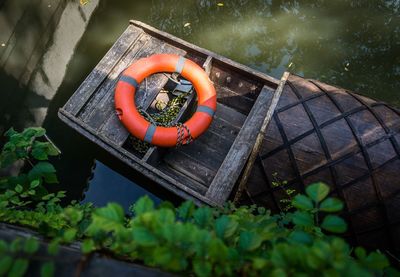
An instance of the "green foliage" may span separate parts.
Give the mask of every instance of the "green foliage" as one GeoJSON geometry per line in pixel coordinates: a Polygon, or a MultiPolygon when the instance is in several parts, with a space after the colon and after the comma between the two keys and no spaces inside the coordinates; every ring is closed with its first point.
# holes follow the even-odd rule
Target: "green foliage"
{"type": "Polygon", "coordinates": [[[44,185],[49,184],[58,183],[55,167],[47,161],[48,157],[58,155],[57,149],[49,142],[42,142],[37,139],[42,139],[46,131],[42,128],[28,128],[20,133],[11,128],[4,134],[8,137],[8,141],[3,147],[0,153],[0,169],[5,169],[11,166],[23,165],[18,176],[14,176],[0,177],[0,207],[3,208],[10,206],[18,208],[33,204],[44,205],[43,199],[49,205],[53,205],[60,201],[59,198],[64,193],[60,191],[58,195],[49,194],[44,185]]]}
{"type": "MultiPolygon", "coordinates": [[[[3,240],[0,240],[0,276],[18,277],[23,276],[27,273],[31,262],[40,259],[35,255],[39,249],[39,241],[35,238],[32,237],[28,238],[17,238],[10,242],[7,242],[3,240]]],[[[41,272],[42,272],[41,276],[53,276],[54,270],[54,262],[50,260],[42,264],[41,272]]]]}
{"type": "MultiPolygon", "coordinates": [[[[272,215],[262,207],[250,206],[235,207],[232,203],[227,203],[223,208],[199,207],[188,201],[176,208],[171,203],[165,202],[156,207],[150,198],[146,196],[138,200],[131,208],[132,216],[127,216],[120,205],[114,203],[98,208],[73,202],[64,208],[59,203],[64,196],[64,192],[48,193],[45,186],[56,180],[54,168],[44,160],[56,152],[50,152],[44,145],[36,146],[35,139],[44,134],[43,130],[38,128],[20,133],[10,130],[7,135],[14,141],[2,150],[1,163],[7,165],[20,160],[28,161],[31,166],[28,173],[22,173],[23,177],[10,177],[3,179],[0,194],[0,221],[28,226],[51,238],[47,251],[51,255],[57,255],[60,244],[67,243],[77,240],[81,240],[81,249],[84,254],[104,250],[126,260],[137,261],[149,266],[186,275],[209,276],[230,276],[234,275],[255,276],[325,275],[330,276],[350,275],[355,276],[383,276],[397,273],[389,265],[387,258],[379,252],[367,253],[363,248],[356,248],[354,254],[346,241],[331,234],[344,232],[347,226],[343,219],[333,213],[341,211],[343,205],[339,199],[329,197],[329,187],[321,183],[312,184],[306,188],[306,195],[295,195],[293,190],[286,191],[287,199],[286,208],[292,210],[276,215],[272,215]],[[34,155],[31,147],[38,147],[34,155]]],[[[0,241],[0,275],[21,276],[25,274],[39,247],[39,243],[34,238],[18,239],[10,243],[0,241]]],[[[42,263],[41,276],[52,276],[55,270],[54,263],[50,260],[42,263]]]]}

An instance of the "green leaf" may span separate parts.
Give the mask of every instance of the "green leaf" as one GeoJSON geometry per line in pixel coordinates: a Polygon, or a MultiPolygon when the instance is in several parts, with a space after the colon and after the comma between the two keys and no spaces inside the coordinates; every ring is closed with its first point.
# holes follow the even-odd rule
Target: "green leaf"
{"type": "Polygon", "coordinates": [[[305,232],[297,230],[294,230],[289,236],[290,239],[295,242],[303,244],[312,244],[313,240],[312,236],[309,234],[305,232]]]}
{"type": "Polygon", "coordinates": [[[47,251],[49,254],[54,256],[58,254],[59,250],[59,241],[57,239],[53,239],[49,244],[47,250],[47,251]]]}
{"type": "Polygon", "coordinates": [[[68,243],[72,242],[75,238],[77,233],[77,230],[75,228],[71,228],[69,229],[68,229],[64,232],[63,237],[64,241],[68,243]]]}
{"type": "Polygon", "coordinates": [[[25,239],[24,247],[23,249],[25,253],[30,254],[34,254],[39,248],[39,243],[35,238],[31,237],[26,240],[25,239]]]}
{"type": "Polygon", "coordinates": [[[223,240],[221,240],[217,238],[213,238],[209,243],[207,252],[209,256],[212,261],[225,261],[228,255],[228,249],[222,241],[223,240]]]}
{"type": "Polygon", "coordinates": [[[87,254],[95,250],[96,250],[95,242],[91,239],[85,239],[82,244],[81,247],[82,252],[85,254],[87,254]]]}
{"type": "Polygon", "coordinates": [[[57,178],[55,174],[56,170],[53,165],[52,165],[48,162],[39,162],[28,172],[29,179],[34,180],[34,179],[43,178],[48,183],[56,183],[58,182],[57,178]]]}
{"type": "Polygon", "coordinates": [[[314,221],[313,216],[309,213],[308,212],[296,211],[293,215],[292,220],[294,224],[298,226],[309,227],[313,227],[314,225],[314,221]]]}
{"type": "Polygon", "coordinates": [[[203,206],[203,207],[198,208],[194,213],[193,218],[194,216],[194,220],[197,225],[202,228],[210,224],[212,217],[212,210],[208,207],[203,206]]]}
{"type": "Polygon", "coordinates": [[[337,212],[342,210],[343,209],[343,205],[342,201],[336,198],[327,198],[329,199],[325,199],[320,205],[319,208],[321,211],[328,212],[337,212]]]}
{"type": "Polygon", "coordinates": [[[112,222],[123,223],[125,218],[123,209],[119,204],[115,203],[108,203],[106,207],[100,208],[98,208],[95,212],[95,214],[104,218],[107,219],[112,222]]]}
{"type": "Polygon", "coordinates": [[[55,271],[55,267],[54,262],[45,262],[41,267],[41,274],[40,272],[41,277],[51,277],[53,276],[55,271]]]}
{"type": "Polygon", "coordinates": [[[5,136],[10,137],[13,135],[18,134],[12,126],[11,128],[7,130],[4,134],[5,136]]]}
{"type": "Polygon", "coordinates": [[[14,162],[18,160],[18,158],[15,152],[14,151],[12,152],[4,152],[0,154],[0,168],[5,168],[10,165],[14,163],[14,162]]]}
{"type": "Polygon", "coordinates": [[[36,137],[40,137],[44,135],[46,132],[46,130],[44,128],[40,127],[28,127],[30,128],[26,128],[22,133],[22,135],[26,138],[36,137]]]}
{"type": "Polygon", "coordinates": [[[4,240],[0,240],[0,253],[3,253],[7,251],[8,249],[8,245],[4,240]]]}
{"type": "Polygon", "coordinates": [[[38,160],[47,160],[48,158],[47,152],[45,147],[40,146],[40,144],[44,144],[41,142],[35,142],[32,149],[31,153],[34,158],[38,160]]]}
{"type": "MultiPolygon", "coordinates": [[[[77,209],[77,208],[72,207],[68,207],[64,209],[64,216],[72,225],[76,225],[82,220],[83,216],[83,211],[77,209]]],[[[58,194],[57,195],[58,197],[58,194]]]]}
{"type": "Polygon", "coordinates": [[[22,242],[21,238],[18,237],[12,241],[9,248],[11,253],[16,253],[20,250],[22,246],[22,242]]]}
{"type": "Polygon", "coordinates": [[[133,230],[133,237],[135,241],[139,245],[147,247],[151,246],[155,246],[158,245],[158,241],[156,237],[149,232],[150,231],[145,228],[141,227],[135,227],[133,230]]]}
{"type": "Polygon", "coordinates": [[[156,247],[153,253],[154,261],[155,264],[162,266],[167,266],[170,262],[172,258],[172,254],[169,247],[163,246],[159,247],[156,247]]]}
{"type": "Polygon", "coordinates": [[[135,215],[137,216],[147,212],[155,210],[154,209],[154,202],[146,195],[142,197],[134,204],[133,209],[132,209],[135,215]]]}
{"type": "Polygon", "coordinates": [[[356,257],[359,259],[365,259],[367,255],[366,252],[366,250],[364,248],[360,247],[356,247],[355,252],[356,257]]]}
{"type": "Polygon", "coordinates": [[[189,219],[192,216],[195,209],[195,206],[193,202],[191,201],[185,201],[178,209],[177,207],[178,217],[181,219],[185,221],[189,219]]]}
{"type": "Polygon", "coordinates": [[[225,215],[223,215],[215,221],[215,230],[218,237],[222,239],[227,238],[228,238],[234,234],[238,227],[238,222],[232,219],[225,215]]]}
{"type": "Polygon", "coordinates": [[[0,276],[2,276],[6,274],[9,270],[13,262],[13,258],[10,256],[6,255],[1,257],[0,258],[0,276]]]}
{"type": "Polygon", "coordinates": [[[345,221],[341,218],[337,216],[333,215],[329,215],[325,217],[321,225],[321,228],[334,233],[342,233],[346,231],[347,227],[347,225],[345,221]]]}
{"type": "Polygon", "coordinates": [[[239,247],[243,250],[247,251],[251,251],[257,248],[261,245],[262,241],[262,238],[257,234],[253,232],[247,231],[242,231],[239,238],[239,247]]]}
{"type": "Polygon", "coordinates": [[[9,272],[8,276],[11,277],[23,277],[27,270],[29,265],[29,261],[26,259],[21,258],[17,258],[14,262],[9,272]]]}
{"type": "Polygon", "coordinates": [[[315,183],[310,185],[306,188],[306,192],[309,197],[317,203],[321,201],[326,198],[326,197],[329,193],[329,188],[326,184],[319,182],[320,183],[315,183]]]}
{"type": "Polygon", "coordinates": [[[314,208],[314,205],[311,199],[305,195],[299,194],[300,195],[296,195],[293,200],[292,203],[293,206],[300,210],[310,210],[314,208]]]}
{"type": "Polygon", "coordinates": [[[368,268],[378,270],[384,269],[390,265],[386,257],[385,256],[381,254],[376,252],[372,252],[367,256],[365,260],[365,264],[368,268]]]}
{"type": "Polygon", "coordinates": [[[212,270],[212,265],[210,262],[202,260],[194,260],[193,264],[193,268],[196,275],[196,276],[203,277],[211,276],[212,270]]]}
{"type": "Polygon", "coordinates": [[[30,186],[31,189],[33,189],[39,186],[40,184],[40,180],[38,179],[34,179],[36,180],[31,181],[30,186]]]}
{"type": "Polygon", "coordinates": [[[17,186],[16,184],[15,190],[17,193],[21,193],[23,191],[23,187],[19,184],[17,186]]]}

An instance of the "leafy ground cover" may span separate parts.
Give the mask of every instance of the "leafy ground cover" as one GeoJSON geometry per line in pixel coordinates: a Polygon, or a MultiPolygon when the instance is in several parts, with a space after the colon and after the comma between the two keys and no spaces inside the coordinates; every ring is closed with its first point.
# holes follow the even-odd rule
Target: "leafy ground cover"
{"type": "MultiPolygon", "coordinates": [[[[39,128],[29,128],[20,133],[11,129],[5,134],[9,140],[4,146],[0,155],[0,170],[17,163],[25,162],[19,175],[0,177],[0,221],[29,227],[49,238],[48,253],[56,256],[59,245],[80,241],[83,255],[89,255],[95,251],[106,251],[115,257],[172,272],[184,274],[193,273],[197,276],[303,276],[307,275],[330,276],[398,276],[398,272],[391,267],[386,257],[378,251],[368,253],[361,247],[352,248],[341,238],[336,235],[346,231],[346,222],[335,214],[344,207],[339,199],[328,197],[330,187],[320,182],[307,187],[306,194],[298,194],[291,199],[291,208],[284,213],[273,215],[263,207],[249,206],[235,207],[231,202],[220,208],[198,207],[187,201],[176,207],[167,201],[157,206],[145,195],[131,206],[130,214],[125,214],[121,206],[116,203],[101,207],[73,202],[66,206],[59,205],[65,192],[49,193],[46,188],[57,183],[56,170],[47,159],[58,154],[56,149],[50,142],[40,141],[46,130],[39,128]]],[[[26,239],[18,238],[11,242],[0,241],[0,275],[22,276],[29,271],[30,262],[36,259],[35,255],[39,247],[38,239],[33,237],[26,239]]],[[[52,260],[42,263],[42,276],[52,276],[56,269],[52,260]]]]}

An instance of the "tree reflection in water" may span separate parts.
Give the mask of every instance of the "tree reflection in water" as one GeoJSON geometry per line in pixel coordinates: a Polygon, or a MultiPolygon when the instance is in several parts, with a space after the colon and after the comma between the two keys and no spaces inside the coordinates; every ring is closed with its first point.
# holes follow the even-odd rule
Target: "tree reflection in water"
{"type": "Polygon", "coordinates": [[[185,39],[279,78],[284,70],[290,65],[290,71],[311,78],[315,78],[333,84],[354,90],[371,97],[377,98],[400,106],[398,91],[400,83],[400,0],[387,1],[350,1],[346,0],[336,1],[321,0],[307,1],[283,1],[247,0],[225,1],[223,7],[218,7],[214,1],[201,0],[193,1],[160,1],[152,0],[148,23],[185,39]],[[182,27],[186,21],[191,23],[189,27],[182,27]]]}

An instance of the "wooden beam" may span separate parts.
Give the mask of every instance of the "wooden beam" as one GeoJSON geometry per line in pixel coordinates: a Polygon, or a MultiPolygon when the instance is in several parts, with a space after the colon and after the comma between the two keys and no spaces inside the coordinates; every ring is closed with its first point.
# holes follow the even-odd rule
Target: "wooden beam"
{"type": "Polygon", "coordinates": [[[252,171],[254,163],[262,146],[263,141],[266,133],[267,128],[270,122],[276,107],[281,95],[286,82],[289,76],[289,72],[285,72],[282,77],[278,87],[276,90],[266,117],[265,118],[262,126],[257,136],[257,138],[244,171],[240,180],[234,199],[234,203],[238,203],[246,187],[248,179],[252,171]]]}
{"type": "Polygon", "coordinates": [[[270,114],[272,115],[275,110],[280,94],[277,90],[273,91],[268,87],[264,86],[261,91],[241,130],[238,135],[233,144],[225,159],[212,182],[205,196],[219,205],[221,205],[225,203],[229,197],[237,180],[239,177],[248,159],[256,141],[258,134],[264,123],[265,118],[270,114]]]}

